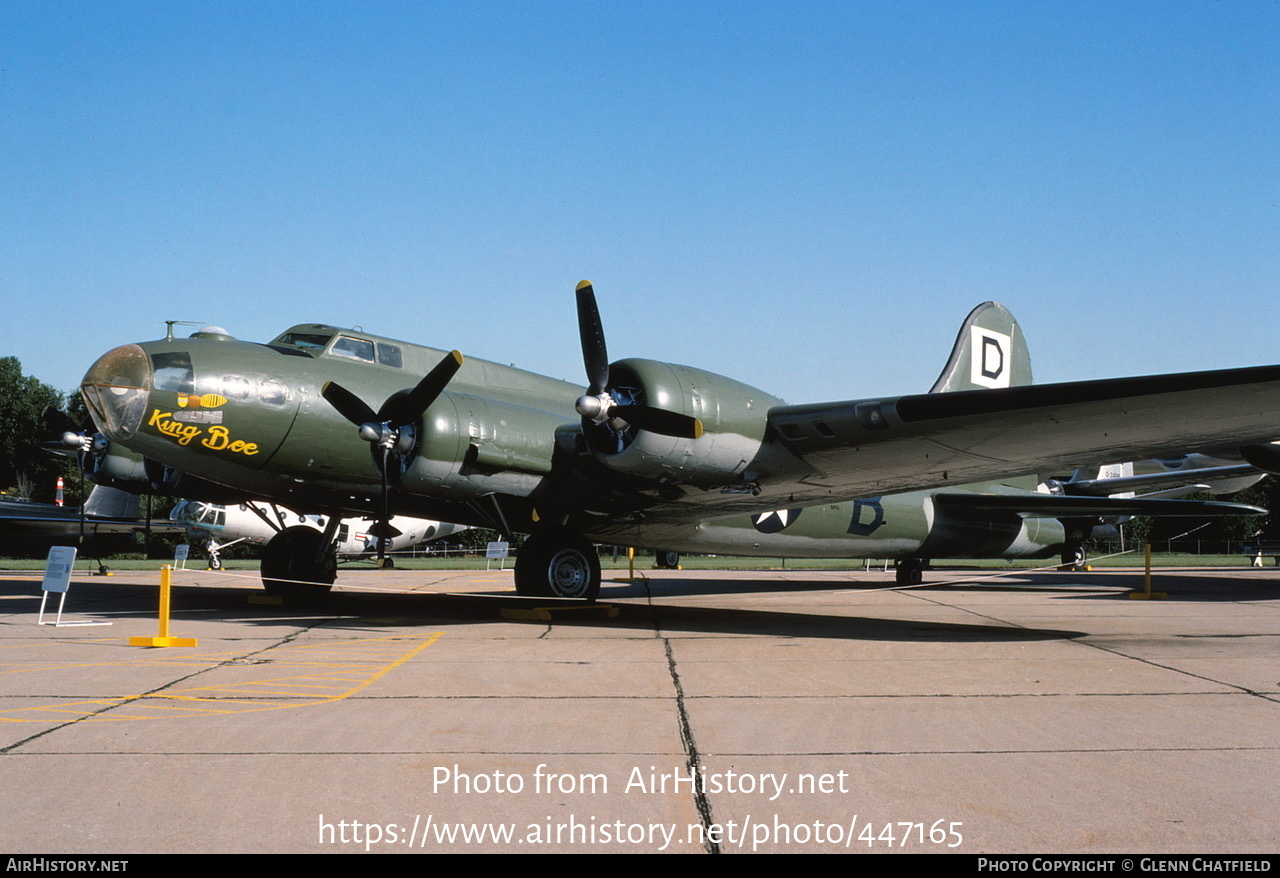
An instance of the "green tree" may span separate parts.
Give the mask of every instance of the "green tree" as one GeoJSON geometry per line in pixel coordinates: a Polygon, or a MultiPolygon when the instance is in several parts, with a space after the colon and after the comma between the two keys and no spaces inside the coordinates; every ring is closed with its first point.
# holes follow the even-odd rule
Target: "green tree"
{"type": "Polygon", "coordinates": [[[77,483],[76,468],[73,460],[52,453],[40,447],[41,442],[56,438],[45,435],[41,415],[46,406],[62,407],[64,399],[60,392],[30,376],[24,375],[18,357],[0,357],[0,487],[19,498],[51,501],[54,497],[56,478],[63,476],[69,489],[77,483]]]}

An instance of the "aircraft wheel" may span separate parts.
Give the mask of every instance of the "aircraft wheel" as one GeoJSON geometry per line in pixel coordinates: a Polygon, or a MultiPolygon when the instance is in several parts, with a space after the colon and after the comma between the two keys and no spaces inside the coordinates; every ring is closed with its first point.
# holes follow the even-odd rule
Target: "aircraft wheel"
{"type": "Polygon", "coordinates": [[[527,539],[517,555],[515,570],[516,591],[522,595],[582,599],[593,602],[598,596],[601,576],[598,556],[594,545],[568,529],[555,528],[532,535],[527,539]]]}
{"type": "Polygon", "coordinates": [[[1079,543],[1068,543],[1064,548],[1061,560],[1061,569],[1066,570],[1084,570],[1087,562],[1087,553],[1083,545],[1079,543]]]}
{"type": "Polygon", "coordinates": [[[903,586],[910,586],[921,585],[923,578],[924,560],[909,557],[895,563],[895,579],[897,584],[903,586]]]}
{"type": "Polygon", "coordinates": [[[271,594],[313,594],[330,589],[336,578],[336,557],[331,548],[322,551],[324,536],[320,531],[304,526],[292,526],[276,534],[263,549],[260,571],[264,587],[271,594]]]}
{"type": "Polygon", "coordinates": [[[666,550],[655,552],[655,563],[658,568],[663,569],[678,569],[680,561],[680,555],[678,552],[666,550]]]}

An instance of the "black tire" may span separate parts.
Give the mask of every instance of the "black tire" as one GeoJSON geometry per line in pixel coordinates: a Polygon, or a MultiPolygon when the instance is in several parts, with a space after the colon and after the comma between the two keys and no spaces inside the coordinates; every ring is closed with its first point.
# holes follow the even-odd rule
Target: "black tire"
{"type": "Polygon", "coordinates": [[[593,601],[598,597],[601,577],[598,555],[594,546],[575,532],[561,528],[553,528],[531,535],[525,542],[517,555],[514,574],[517,593],[528,596],[565,598],[593,601]]]}
{"type": "Polygon", "coordinates": [[[321,552],[324,536],[322,532],[306,526],[292,526],[276,534],[263,549],[260,571],[264,587],[269,594],[316,594],[328,591],[336,579],[336,556],[331,547],[321,552]]]}
{"type": "Polygon", "coordinates": [[[924,561],[920,559],[908,558],[895,563],[895,579],[897,584],[901,586],[911,586],[920,585],[923,580],[924,561]]]}
{"type": "Polygon", "coordinates": [[[669,550],[663,550],[655,553],[655,565],[661,569],[678,569],[680,562],[680,553],[669,550]]]}
{"type": "Polygon", "coordinates": [[[1079,571],[1084,570],[1087,564],[1087,553],[1083,545],[1078,543],[1068,543],[1064,548],[1061,560],[1061,569],[1079,571]]]}

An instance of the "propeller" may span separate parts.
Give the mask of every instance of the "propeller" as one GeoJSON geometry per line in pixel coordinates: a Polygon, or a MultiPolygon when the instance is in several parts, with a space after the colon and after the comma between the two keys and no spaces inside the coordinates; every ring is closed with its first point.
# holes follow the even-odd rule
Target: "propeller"
{"type": "MultiPolygon", "coordinates": [[[[399,457],[402,463],[413,450],[417,441],[415,426],[454,376],[463,362],[463,355],[456,350],[449,353],[408,392],[392,394],[375,413],[368,404],[353,393],[335,382],[326,382],[321,391],[323,397],[346,419],[357,426],[360,437],[371,444],[376,468],[380,474],[380,512],[377,524],[384,533],[389,529],[389,469],[393,457],[399,457]]],[[[378,565],[385,566],[385,540],[379,540],[378,565]]]]}
{"type": "Polygon", "coordinates": [[[61,454],[75,454],[82,474],[96,475],[110,443],[104,435],[93,430],[91,425],[83,427],[75,422],[68,414],[52,406],[47,406],[41,413],[42,430],[47,434],[59,438],[42,442],[40,446],[61,454]]]}
{"type": "Polygon", "coordinates": [[[576,292],[579,329],[588,384],[587,392],[576,401],[575,408],[585,421],[600,425],[610,422],[624,422],[621,427],[614,425],[616,429],[624,429],[626,424],[661,435],[679,438],[697,439],[703,434],[703,426],[700,419],[679,413],[640,404],[625,404],[616,402],[608,391],[610,369],[603,329],[592,284],[585,279],[577,285],[576,292]]]}

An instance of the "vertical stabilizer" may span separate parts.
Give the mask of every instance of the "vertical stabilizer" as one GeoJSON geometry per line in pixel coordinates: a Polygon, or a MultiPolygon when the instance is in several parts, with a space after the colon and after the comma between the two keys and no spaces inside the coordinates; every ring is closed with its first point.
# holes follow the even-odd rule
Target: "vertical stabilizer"
{"type": "Polygon", "coordinates": [[[114,488],[95,485],[84,505],[85,514],[91,516],[131,519],[139,518],[140,511],[139,496],[114,488]]]}
{"type": "Polygon", "coordinates": [[[987,301],[974,308],[963,323],[948,361],[941,374],[930,390],[931,393],[1000,388],[1033,384],[1029,351],[1021,329],[1010,311],[999,303],[987,301]]]}

